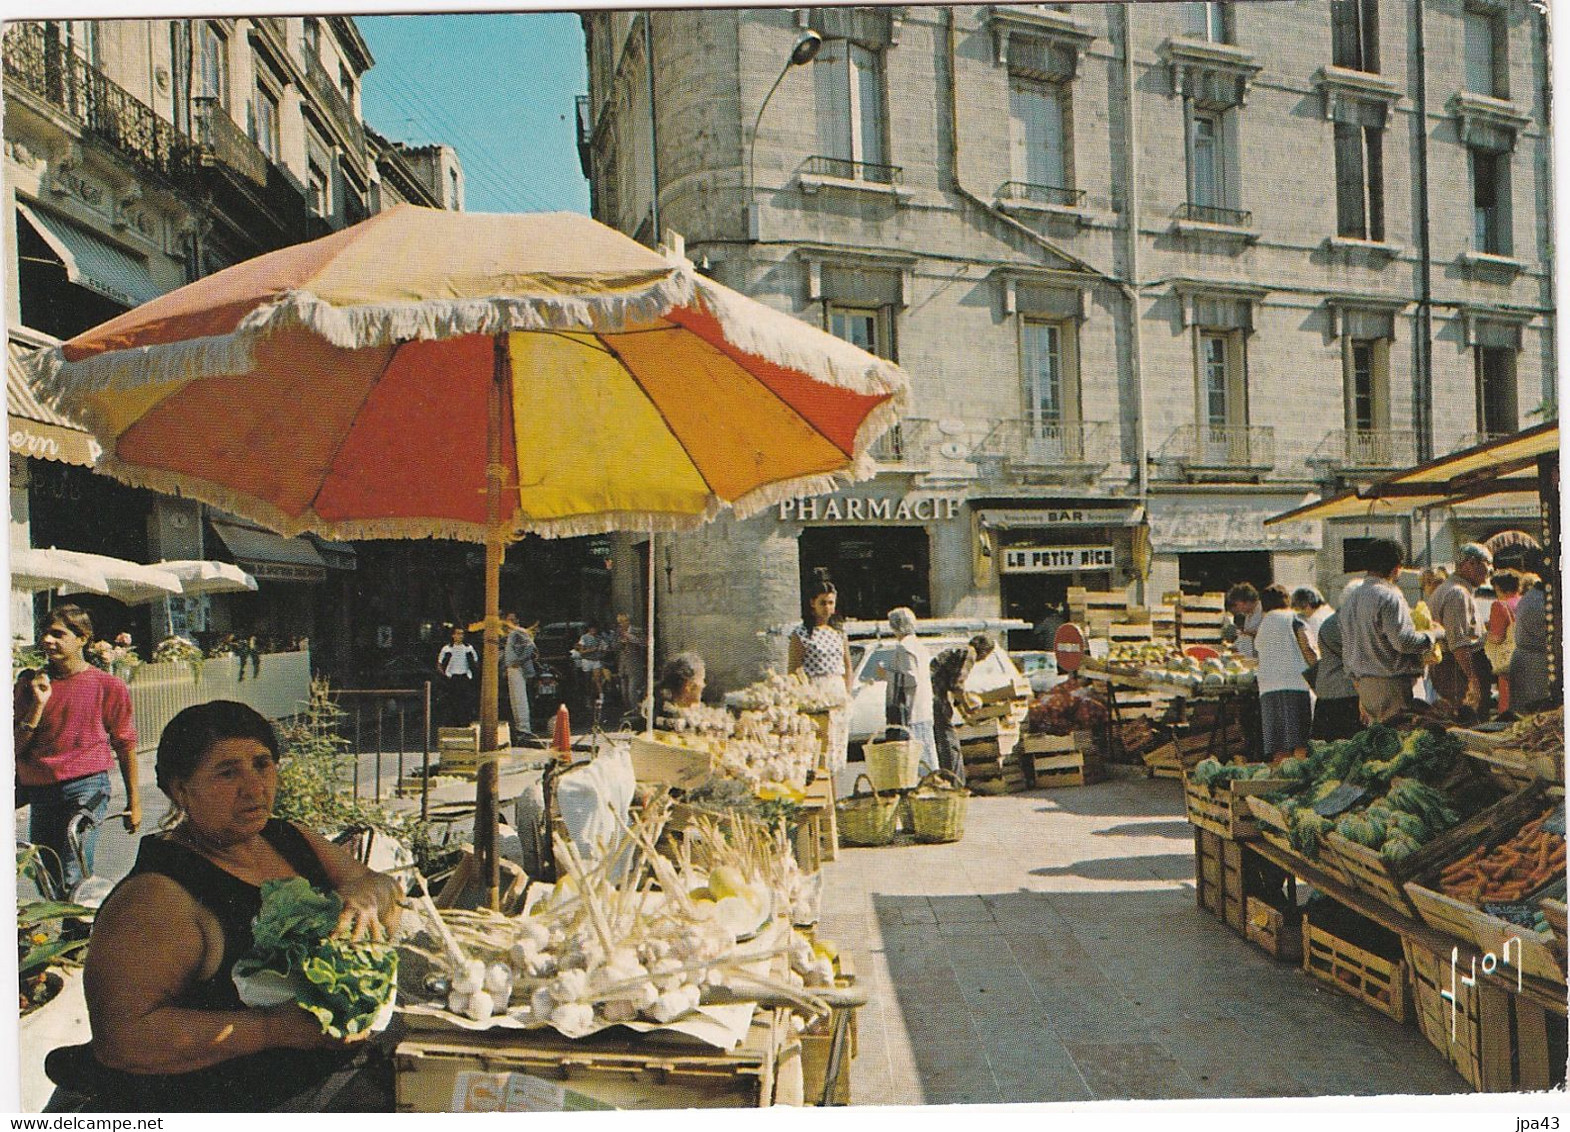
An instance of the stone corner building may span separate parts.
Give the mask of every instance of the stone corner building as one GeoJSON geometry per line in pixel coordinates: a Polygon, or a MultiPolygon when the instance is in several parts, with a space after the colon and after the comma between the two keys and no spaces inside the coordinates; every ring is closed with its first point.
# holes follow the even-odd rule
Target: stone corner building
{"type": "MultiPolygon", "coordinates": [[[[657,544],[662,633],[668,648],[703,648],[721,684],[750,678],[784,651],[757,631],[796,618],[801,583],[826,568],[851,616],[878,617],[899,603],[925,614],[1037,617],[1071,585],[1130,588],[1137,597],[1251,581],[1315,582],[1332,594],[1369,535],[1401,538],[1419,561],[1447,559],[1454,544],[1521,523],[1508,513],[1456,510],[1425,524],[1400,519],[1269,529],[1261,521],[1315,494],[1519,429],[1555,394],[1545,17],[1524,0],[1318,0],[1311,2],[603,11],[584,14],[590,88],[577,113],[595,217],[650,244],[657,232],[680,232],[689,257],[718,280],[899,362],[913,377],[911,416],[880,446],[881,472],[871,483],[657,544]],[[815,60],[785,69],[793,46],[809,28],[824,38],[815,60]]],[[[634,570],[620,595],[636,607],[634,570]]]]}

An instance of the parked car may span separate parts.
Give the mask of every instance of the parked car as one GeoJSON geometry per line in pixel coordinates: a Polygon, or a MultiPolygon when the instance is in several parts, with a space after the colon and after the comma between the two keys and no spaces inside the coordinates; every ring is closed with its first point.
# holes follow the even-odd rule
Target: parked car
{"type": "MultiPolygon", "coordinates": [[[[854,679],[849,742],[854,746],[876,739],[885,729],[886,680],[882,674],[891,662],[894,651],[894,642],[884,623],[852,622],[846,624],[854,679]]],[[[963,647],[975,633],[986,632],[996,638],[1007,630],[1021,628],[1025,623],[1015,621],[942,619],[918,622],[917,635],[931,657],[951,647],[963,647]]],[[[997,648],[984,660],[974,666],[965,686],[968,691],[979,693],[1001,686],[1023,676],[1014,662],[1002,648],[997,648]]]]}

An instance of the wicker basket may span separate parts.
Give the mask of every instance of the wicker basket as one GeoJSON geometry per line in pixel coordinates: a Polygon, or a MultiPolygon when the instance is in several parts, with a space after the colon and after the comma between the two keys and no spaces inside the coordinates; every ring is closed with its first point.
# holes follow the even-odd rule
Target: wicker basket
{"type": "Polygon", "coordinates": [[[874,789],[880,791],[903,790],[915,787],[920,777],[919,762],[925,748],[921,741],[912,739],[865,744],[863,748],[867,774],[874,789]]]}
{"type": "Polygon", "coordinates": [[[879,793],[868,776],[864,773],[858,776],[852,794],[836,802],[836,812],[840,841],[847,846],[887,846],[895,839],[900,799],[896,794],[884,795],[879,793]],[[862,781],[867,781],[868,793],[862,793],[862,781]]]}
{"type": "Polygon", "coordinates": [[[965,816],[968,806],[968,792],[951,772],[939,769],[924,776],[917,788],[908,798],[915,835],[919,841],[941,843],[960,841],[963,837],[965,816]]]}

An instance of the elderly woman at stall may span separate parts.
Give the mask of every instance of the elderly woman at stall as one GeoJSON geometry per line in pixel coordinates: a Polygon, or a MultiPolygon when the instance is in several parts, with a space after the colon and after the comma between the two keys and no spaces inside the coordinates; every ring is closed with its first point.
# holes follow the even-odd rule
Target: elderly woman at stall
{"type": "Polygon", "coordinates": [[[325,1085],[354,1056],[349,1041],[327,1037],[316,1018],[292,1003],[266,1008],[246,1007],[232,978],[234,964],[249,951],[264,882],[300,876],[341,898],[344,910],[334,933],[356,939],[384,940],[399,927],[401,892],[392,878],[373,872],[317,833],[272,816],[278,784],[279,742],[269,722],[246,704],[216,701],[187,708],[167,724],[157,750],[156,782],[172,804],[162,832],[143,837],[135,866],[98,912],[86,963],[84,987],[92,1034],[91,1045],[55,1050],[46,1065],[53,1080],[116,1111],[262,1111],[319,1104],[325,1085]]]}
{"type": "Polygon", "coordinates": [[[706,684],[706,668],[703,658],[695,652],[685,652],[672,657],[664,666],[658,687],[665,712],[691,707],[700,703],[706,684]]]}
{"type": "Polygon", "coordinates": [[[928,649],[916,637],[916,616],[909,607],[897,607],[889,612],[888,623],[896,639],[886,679],[885,722],[890,727],[904,728],[912,739],[922,744],[923,759],[932,770],[940,766],[934,734],[934,702],[928,649]]]}
{"type": "Polygon", "coordinates": [[[1263,612],[1256,638],[1258,662],[1257,674],[1264,755],[1274,761],[1290,757],[1306,757],[1311,727],[1311,696],[1303,671],[1318,661],[1318,655],[1309,639],[1303,621],[1289,608],[1290,596],[1282,585],[1270,585],[1262,592],[1260,605],[1263,612]]]}
{"type": "Polygon", "coordinates": [[[1549,640],[1545,581],[1535,573],[1526,573],[1522,580],[1522,594],[1515,610],[1515,649],[1510,658],[1509,675],[1513,710],[1517,713],[1542,710],[1552,706],[1552,691],[1549,679],[1547,659],[1549,640]]]}
{"type": "Polygon", "coordinates": [[[1303,621],[1310,642],[1317,650],[1319,633],[1326,620],[1335,612],[1317,588],[1310,586],[1301,586],[1292,591],[1290,605],[1293,612],[1303,621]]]}

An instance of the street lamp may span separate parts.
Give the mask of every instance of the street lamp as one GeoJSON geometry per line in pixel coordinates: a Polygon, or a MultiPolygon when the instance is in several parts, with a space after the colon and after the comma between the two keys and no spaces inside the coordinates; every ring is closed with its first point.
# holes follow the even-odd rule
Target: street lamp
{"type": "Polygon", "coordinates": [[[748,171],[748,204],[749,238],[755,240],[760,236],[755,196],[755,153],[758,129],[762,117],[774,94],[791,68],[809,63],[816,57],[823,43],[822,35],[812,30],[806,30],[793,47],[787,60],[759,108],[752,130],[749,146],[748,171]]]}

